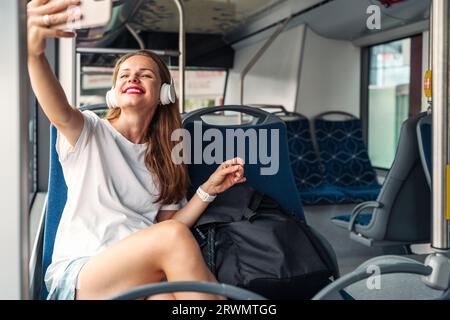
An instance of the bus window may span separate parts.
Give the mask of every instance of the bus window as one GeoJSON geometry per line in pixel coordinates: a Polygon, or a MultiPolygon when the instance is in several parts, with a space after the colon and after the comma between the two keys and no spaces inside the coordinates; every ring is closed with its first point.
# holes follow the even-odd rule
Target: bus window
{"type": "Polygon", "coordinates": [[[394,158],[402,122],[408,118],[409,110],[410,58],[411,54],[411,38],[404,39],[370,47],[370,67],[368,95],[368,152],[373,165],[378,168],[389,169],[394,158]]]}
{"type": "MultiPolygon", "coordinates": [[[[224,70],[199,69],[197,70],[186,70],[185,74],[186,82],[186,87],[185,108],[184,112],[187,112],[205,107],[223,105],[227,72],[224,70]]],[[[170,70],[176,86],[178,89],[178,70],[170,70]]]]}
{"type": "Polygon", "coordinates": [[[105,96],[107,91],[111,88],[113,67],[107,67],[83,66],[81,70],[81,88],[79,104],[80,106],[98,104],[105,103],[105,96]]]}

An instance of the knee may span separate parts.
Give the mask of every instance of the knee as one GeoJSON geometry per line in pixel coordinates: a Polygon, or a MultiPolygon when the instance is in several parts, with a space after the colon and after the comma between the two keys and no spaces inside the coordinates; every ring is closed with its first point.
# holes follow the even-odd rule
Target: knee
{"type": "Polygon", "coordinates": [[[167,220],[162,222],[158,223],[159,231],[161,237],[161,241],[163,241],[167,244],[172,244],[176,245],[177,244],[184,243],[185,241],[193,238],[192,234],[189,228],[183,223],[176,220],[167,220]]]}
{"type": "Polygon", "coordinates": [[[156,247],[158,248],[161,259],[160,261],[162,269],[165,270],[165,267],[169,266],[174,267],[174,261],[187,261],[187,259],[195,256],[194,252],[198,251],[198,245],[189,228],[184,224],[175,220],[167,220],[157,224],[158,228],[156,247]]]}

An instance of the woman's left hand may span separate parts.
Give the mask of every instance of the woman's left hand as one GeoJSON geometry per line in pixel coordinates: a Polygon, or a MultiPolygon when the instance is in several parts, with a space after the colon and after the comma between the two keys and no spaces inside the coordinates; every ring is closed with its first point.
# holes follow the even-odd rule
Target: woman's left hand
{"type": "Polygon", "coordinates": [[[202,184],[202,189],[207,193],[211,195],[215,195],[224,191],[236,184],[245,182],[247,180],[244,176],[244,162],[241,158],[237,157],[226,161],[222,163],[203,185],[202,184]]]}

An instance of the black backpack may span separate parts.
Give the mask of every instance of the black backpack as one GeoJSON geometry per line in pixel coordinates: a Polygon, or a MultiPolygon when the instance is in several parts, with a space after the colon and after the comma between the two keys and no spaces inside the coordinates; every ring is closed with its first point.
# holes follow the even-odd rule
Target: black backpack
{"type": "Polygon", "coordinates": [[[276,201],[250,187],[240,185],[234,187],[219,195],[203,214],[192,229],[193,233],[199,244],[206,262],[212,272],[220,282],[244,288],[260,294],[269,299],[309,299],[329,283],[331,278],[338,276],[338,271],[333,259],[321,241],[309,226],[294,216],[285,213],[276,201]]]}

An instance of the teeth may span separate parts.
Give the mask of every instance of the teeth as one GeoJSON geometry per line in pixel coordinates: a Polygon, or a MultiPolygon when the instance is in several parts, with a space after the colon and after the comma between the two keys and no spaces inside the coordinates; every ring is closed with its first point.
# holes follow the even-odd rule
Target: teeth
{"type": "Polygon", "coordinates": [[[142,93],[142,91],[138,89],[130,89],[126,90],[126,93],[142,93]]]}

